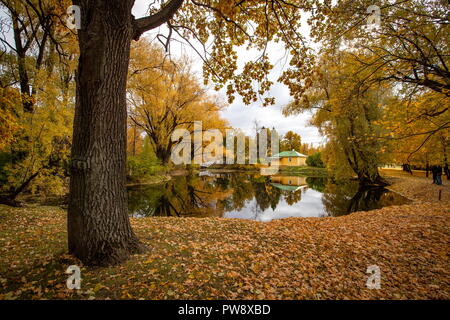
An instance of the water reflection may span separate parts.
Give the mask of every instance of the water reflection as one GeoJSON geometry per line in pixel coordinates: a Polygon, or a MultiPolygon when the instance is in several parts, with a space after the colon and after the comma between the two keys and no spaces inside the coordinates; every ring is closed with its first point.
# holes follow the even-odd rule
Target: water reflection
{"type": "Polygon", "coordinates": [[[129,210],[132,215],[137,217],[150,216],[212,216],[234,218],[252,219],[262,221],[291,217],[308,217],[341,216],[355,211],[376,209],[385,206],[407,203],[407,199],[384,188],[360,189],[357,183],[349,182],[337,185],[328,182],[326,178],[304,177],[281,175],[269,177],[255,174],[237,173],[213,173],[205,171],[197,175],[181,176],[175,177],[170,181],[160,185],[129,188],[129,210]]]}

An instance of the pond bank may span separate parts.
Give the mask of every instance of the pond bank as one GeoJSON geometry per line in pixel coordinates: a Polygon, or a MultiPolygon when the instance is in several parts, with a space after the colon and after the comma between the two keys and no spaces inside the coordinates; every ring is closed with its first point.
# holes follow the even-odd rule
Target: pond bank
{"type": "Polygon", "coordinates": [[[431,173],[429,179],[419,173],[416,175],[411,175],[405,172],[396,170],[381,170],[381,174],[385,177],[390,184],[386,188],[398,193],[408,198],[416,203],[448,201],[450,201],[450,181],[443,178],[443,185],[439,186],[432,183],[431,173]],[[441,193],[441,200],[439,200],[439,193],[441,193]]]}
{"type": "Polygon", "coordinates": [[[166,182],[171,180],[172,179],[171,175],[167,174],[165,175],[153,175],[148,177],[144,180],[140,181],[129,181],[126,186],[128,187],[141,186],[158,184],[166,182]]]}
{"type": "MultiPolygon", "coordinates": [[[[279,172],[283,174],[290,174],[302,176],[317,177],[327,177],[327,169],[323,168],[304,166],[279,166],[279,172]]],[[[263,167],[260,165],[235,165],[213,165],[207,168],[203,169],[204,170],[222,172],[260,172],[263,167]]],[[[265,168],[270,168],[269,166],[265,168]]]]}
{"type": "MultiPolygon", "coordinates": [[[[322,218],[290,218],[264,223],[248,220],[213,218],[149,218],[131,219],[134,230],[142,241],[153,250],[148,253],[134,256],[122,265],[102,269],[82,267],[82,289],[77,294],[64,288],[67,276],[64,272],[68,265],[81,263],[66,253],[66,212],[60,208],[50,207],[15,208],[0,206],[0,299],[28,298],[37,299],[285,299],[450,299],[450,272],[449,267],[450,217],[448,197],[443,201],[424,202],[428,196],[435,194],[434,188],[424,188],[427,180],[409,181],[412,188],[411,194],[416,204],[388,207],[367,212],[357,212],[344,217],[322,218]],[[367,275],[366,270],[369,265],[378,265],[381,271],[381,290],[370,290],[366,288],[367,275]],[[423,195],[418,189],[427,189],[423,195]]],[[[392,189],[403,189],[410,179],[394,176],[392,189]]]]}

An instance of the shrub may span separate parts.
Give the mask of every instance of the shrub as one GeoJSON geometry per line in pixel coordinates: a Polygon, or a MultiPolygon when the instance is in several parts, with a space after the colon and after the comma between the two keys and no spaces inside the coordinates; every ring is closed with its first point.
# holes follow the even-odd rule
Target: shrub
{"type": "Polygon", "coordinates": [[[164,168],[157,159],[150,159],[145,157],[139,156],[129,156],[127,160],[127,165],[128,179],[134,181],[144,180],[148,177],[164,173],[164,168]]]}
{"type": "Polygon", "coordinates": [[[319,152],[317,152],[312,155],[308,156],[307,160],[306,158],[306,163],[308,166],[315,167],[324,168],[325,166],[321,158],[321,153],[319,152]]]}

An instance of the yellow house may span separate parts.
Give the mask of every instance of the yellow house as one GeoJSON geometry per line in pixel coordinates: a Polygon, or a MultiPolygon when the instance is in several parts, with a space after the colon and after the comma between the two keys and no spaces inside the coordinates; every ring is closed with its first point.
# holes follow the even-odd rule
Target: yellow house
{"type": "Polygon", "coordinates": [[[298,152],[294,150],[290,151],[285,151],[277,154],[271,157],[271,166],[302,166],[306,165],[306,162],[307,156],[298,152]]]}

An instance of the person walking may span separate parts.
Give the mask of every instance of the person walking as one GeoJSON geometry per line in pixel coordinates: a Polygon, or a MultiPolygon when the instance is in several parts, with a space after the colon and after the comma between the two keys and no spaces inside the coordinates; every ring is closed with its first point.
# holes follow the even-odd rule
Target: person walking
{"type": "Polygon", "coordinates": [[[442,169],[441,165],[437,165],[436,168],[436,184],[438,185],[442,185],[442,169]]]}
{"type": "Polygon", "coordinates": [[[436,178],[437,176],[437,172],[436,167],[437,167],[436,165],[432,165],[431,168],[432,176],[433,180],[433,184],[436,184],[437,182],[436,178]]]}

